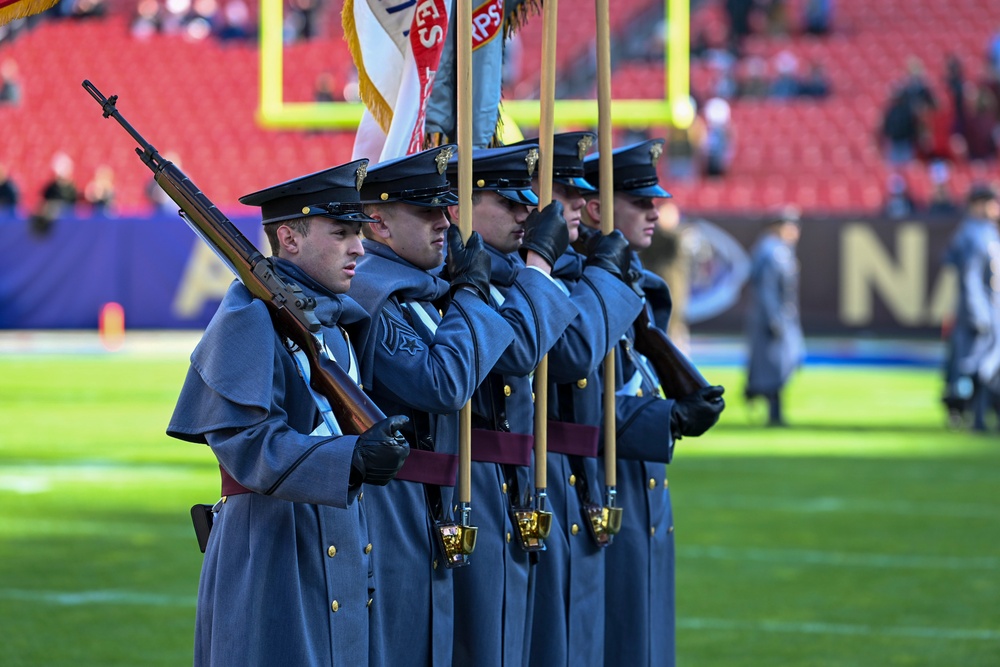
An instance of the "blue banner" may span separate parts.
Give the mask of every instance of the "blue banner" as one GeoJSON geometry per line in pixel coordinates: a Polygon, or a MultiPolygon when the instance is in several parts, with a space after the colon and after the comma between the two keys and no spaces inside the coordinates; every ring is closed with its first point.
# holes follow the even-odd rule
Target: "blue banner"
{"type": "MultiPolygon", "coordinates": [[[[164,214],[152,217],[90,218],[64,217],[56,221],[49,232],[41,236],[32,232],[26,220],[0,219],[0,232],[10,248],[0,275],[0,329],[96,329],[101,308],[110,301],[123,306],[128,329],[180,329],[205,327],[235,276],[177,215],[164,214]]],[[[264,254],[269,254],[258,218],[232,220],[264,254]]]]}

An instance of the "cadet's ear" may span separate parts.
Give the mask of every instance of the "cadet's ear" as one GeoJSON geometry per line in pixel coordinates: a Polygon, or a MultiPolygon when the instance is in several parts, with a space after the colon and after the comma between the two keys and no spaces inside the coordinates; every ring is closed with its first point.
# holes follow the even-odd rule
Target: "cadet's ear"
{"type": "Polygon", "coordinates": [[[458,205],[453,205],[447,207],[448,218],[451,223],[457,225],[457,221],[459,220],[459,209],[458,205]]]}
{"type": "Polygon", "coordinates": [[[374,222],[368,223],[368,228],[376,240],[385,240],[391,237],[391,231],[384,218],[384,214],[380,211],[376,211],[369,212],[369,217],[373,218],[374,222]]]}
{"type": "Polygon", "coordinates": [[[296,255],[299,251],[300,234],[287,225],[279,225],[275,232],[280,246],[280,252],[278,256],[285,257],[296,255]]]}
{"type": "Polygon", "coordinates": [[[585,205],[585,212],[587,217],[597,226],[599,226],[601,221],[601,213],[600,198],[598,197],[588,198],[585,205]]]}

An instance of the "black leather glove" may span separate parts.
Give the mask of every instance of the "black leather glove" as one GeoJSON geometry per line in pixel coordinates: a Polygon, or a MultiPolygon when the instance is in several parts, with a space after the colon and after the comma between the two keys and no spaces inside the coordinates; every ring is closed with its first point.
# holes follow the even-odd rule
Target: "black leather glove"
{"type": "Polygon", "coordinates": [[[624,281],[628,282],[628,276],[631,265],[631,253],[628,241],[619,230],[615,230],[607,235],[600,235],[588,240],[588,245],[592,246],[589,250],[585,265],[601,268],[611,273],[624,281]]]}
{"type": "Polygon", "coordinates": [[[448,251],[445,270],[453,294],[458,288],[466,287],[477,293],[484,302],[489,303],[491,262],[481,237],[477,232],[473,232],[466,243],[462,242],[461,233],[456,225],[452,225],[447,232],[448,251]]]}
{"type": "Polygon", "coordinates": [[[555,261],[567,250],[569,243],[569,231],[563,215],[563,206],[561,202],[554,200],[543,209],[532,211],[526,220],[524,236],[520,251],[523,259],[528,251],[533,251],[543,258],[551,267],[555,267],[555,261]]]}
{"type": "Polygon", "coordinates": [[[397,415],[379,421],[358,437],[353,454],[349,482],[351,486],[357,486],[362,483],[383,486],[393,479],[402,466],[409,453],[409,447],[406,440],[400,431],[406,427],[410,420],[407,416],[397,415]]]}
{"type": "Polygon", "coordinates": [[[589,256],[595,248],[596,244],[603,235],[599,230],[581,223],[578,228],[578,239],[572,243],[573,248],[579,253],[585,256],[589,256]]]}
{"type": "Polygon", "coordinates": [[[672,435],[676,439],[682,436],[700,436],[717,422],[725,406],[722,396],[725,388],[721,386],[710,386],[685,397],[675,401],[671,414],[670,421],[672,435]]]}

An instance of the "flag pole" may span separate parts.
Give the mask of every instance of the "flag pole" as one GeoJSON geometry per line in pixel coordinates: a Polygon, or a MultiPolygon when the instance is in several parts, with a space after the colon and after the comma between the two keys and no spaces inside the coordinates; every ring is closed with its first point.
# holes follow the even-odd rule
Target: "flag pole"
{"type": "MultiPolygon", "coordinates": [[[[540,164],[538,202],[538,210],[542,209],[552,201],[553,152],[557,24],[558,0],[546,0],[543,6],[542,66],[541,75],[539,139],[540,164]]],[[[538,512],[546,512],[548,396],[548,356],[544,355],[535,370],[534,377],[535,386],[534,429],[536,507],[538,512]]],[[[545,525],[551,525],[550,516],[545,525]]]]}
{"type": "MultiPolygon", "coordinates": [[[[610,40],[609,0],[596,0],[596,25],[598,93],[598,136],[601,230],[606,236],[614,230],[614,206],[612,144],[610,40]]],[[[615,382],[615,349],[611,348],[604,361],[604,381],[603,385],[605,481],[605,508],[608,515],[607,529],[612,535],[620,529],[621,509],[616,507],[616,427],[615,382]]]]}
{"type": "MultiPolygon", "coordinates": [[[[472,99],[472,0],[456,0],[456,39],[457,55],[456,62],[457,104],[458,183],[459,197],[459,229],[464,242],[468,240],[472,232],[472,132],[473,128],[472,99]]],[[[459,427],[459,456],[458,491],[459,523],[464,526],[470,526],[471,503],[471,400],[461,409],[459,427]]]]}

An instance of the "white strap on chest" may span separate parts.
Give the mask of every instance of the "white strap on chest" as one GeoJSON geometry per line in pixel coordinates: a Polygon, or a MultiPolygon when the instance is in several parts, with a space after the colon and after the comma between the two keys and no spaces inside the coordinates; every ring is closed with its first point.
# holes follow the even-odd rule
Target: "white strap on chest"
{"type": "Polygon", "coordinates": [[[495,285],[490,284],[490,292],[492,297],[496,302],[498,307],[503,305],[505,298],[495,285]]]}
{"type": "MultiPolygon", "coordinates": [[[[343,435],[343,431],[334,415],[328,399],[317,391],[311,386],[310,367],[308,358],[302,349],[290,344],[292,356],[322,418],[322,423],[309,435],[320,436],[343,435]]],[[[348,374],[352,381],[359,384],[358,365],[356,356],[348,339],[347,346],[350,356],[350,362],[348,374]]],[[[331,362],[336,363],[336,359],[320,334],[314,334],[321,352],[331,362]]],[[[346,331],[344,332],[345,340],[347,337],[346,331]]]]}
{"type": "Polygon", "coordinates": [[[419,302],[403,302],[401,305],[407,309],[413,316],[420,320],[421,324],[430,332],[431,336],[435,335],[438,327],[438,325],[424,307],[419,302]]]}

